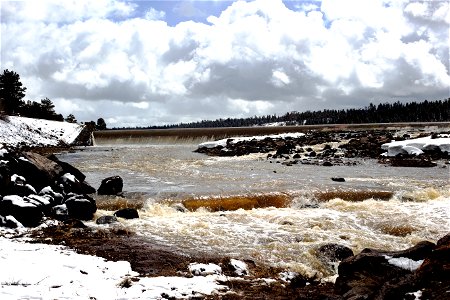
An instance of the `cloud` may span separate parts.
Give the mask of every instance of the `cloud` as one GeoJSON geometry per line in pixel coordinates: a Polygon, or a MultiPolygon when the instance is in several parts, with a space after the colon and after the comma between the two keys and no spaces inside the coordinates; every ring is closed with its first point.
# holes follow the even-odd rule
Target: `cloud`
{"type": "MultiPolygon", "coordinates": [[[[450,82],[448,40],[449,6],[446,2],[366,1],[354,0],[311,2],[289,10],[281,0],[238,1],[231,3],[220,15],[207,17],[207,23],[188,21],[170,27],[165,21],[165,12],[148,7],[143,18],[136,17],[135,10],[137,6],[130,2],[102,0],[96,1],[49,1],[34,1],[2,2],[2,42],[1,65],[19,73],[27,89],[27,97],[34,100],[48,97],[55,101],[56,109],[65,115],[72,112],[81,120],[95,120],[101,116],[117,126],[147,125],[227,117],[329,108],[364,106],[370,102],[448,98],[450,82]]],[[[186,15],[193,3],[187,1],[184,8],[180,6],[173,8],[186,15]]]]}

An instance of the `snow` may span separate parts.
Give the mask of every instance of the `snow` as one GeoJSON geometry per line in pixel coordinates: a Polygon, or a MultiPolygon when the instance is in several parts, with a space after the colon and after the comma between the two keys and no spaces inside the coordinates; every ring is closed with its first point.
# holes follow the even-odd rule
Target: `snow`
{"type": "Polygon", "coordinates": [[[37,207],[34,204],[24,200],[23,198],[17,195],[6,195],[8,196],[4,196],[2,201],[11,201],[12,204],[19,207],[37,207]]]}
{"type": "MultiPolygon", "coordinates": [[[[3,120],[0,120],[0,145],[2,144],[7,147],[15,147],[22,143],[31,146],[37,145],[42,146],[55,146],[62,142],[68,144],[73,143],[83,129],[84,125],[80,125],[71,123],[46,120],[21,117],[9,116],[7,121],[3,120]]],[[[0,149],[0,153],[4,153],[4,151],[0,149]]],[[[4,154],[0,154],[1,157],[4,154]]]]}
{"type": "Polygon", "coordinates": [[[438,148],[443,152],[450,152],[450,138],[448,137],[433,138],[430,136],[425,137],[407,140],[401,141],[394,141],[382,145],[381,149],[388,151],[382,155],[387,156],[395,156],[399,154],[406,154],[417,155],[422,154],[424,150],[432,150],[438,148]]]}
{"type": "Polygon", "coordinates": [[[75,177],[75,176],[70,173],[65,173],[62,177],[62,178],[64,182],[69,181],[73,183],[79,182],[78,181],[75,177]]]}
{"type": "Polygon", "coordinates": [[[411,271],[415,271],[423,262],[423,260],[416,261],[405,257],[393,258],[391,256],[385,255],[385,257],[388,261],[389,264],[411,271]]]}
{"type": "Polygon", "coordinates": [[[283,133],[285,134],[269,135],[260,136],[242,137],[233,137],[215,141],[205,142],[198,145],[199,148],[205,147],[208,148],[213,148],[219,146],[221,146],[226,147],[228,139],[229,140],[231,140],[231,143],[236,143],[246,141],[256,140],[258,141],[266,139],[264,138],[278,139],[282,139],[290,137],[291,138],[296,138],[306,135],[302,133],[283,133]]]}
{"type": "Polygon", "coordinates": [[[0,272],[0,299],[99,299],[157,299],[173,297],[180,299],[187,299],[197,296],[210,295],[228,288],[217,283],[218,280],[227,280],[223,275],[210,275],[203,277],[186,278],[182,277],[163,277],[141,278],[136,272],[132,271],[130,264],[124,261],[111,262],[98,257],[79,254],[60,246],[40,244],[29,244],[19,241],[0,237],[0,264],[5,271],[0,272]],[[124,283],[131,285],[128,289],[124,283]]]}
{"type": "Polygon", "coordinates": [[[248,275],[249,273],[248,267],[246,263],[242,261],[234,259],[230,259],[230,263],[235,269],[235,273],[239,276],[248,275]]]}
{"type": "Polygon", "coordinates": [[[222,271],[221,267],[215,264],[209,263],[210,264],[191,263],[188,267],[189,271],[195,276],[203,276],[216,274],[220,274],[223,272],[222,271]]]}

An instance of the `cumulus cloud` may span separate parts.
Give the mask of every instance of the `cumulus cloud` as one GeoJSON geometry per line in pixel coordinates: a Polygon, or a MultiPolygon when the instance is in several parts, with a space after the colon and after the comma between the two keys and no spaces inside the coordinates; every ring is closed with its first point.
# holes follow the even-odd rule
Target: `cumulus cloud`
{"type": "MultiPolygon", "coordinates": [[[[227,117],[329,108],[364,106],[371,102],[448,98],[450,84],[448,38],[449,6],[447,2],[328,0],[301,3],[291,10],[280,0],[237,1],[232,3],[219,15],[207,17],[204,23],[189,21],[170,26],[165,22],[165,12],[152,7],[148,8],[141,19],[135,16],[135,3],[109,0],[89,1],[46,1],[2,1],[1,22],[2,45],[1,65],[19,73],[27,90],[27,97],[34,100],[48,97],[55,101],[56,109],[64,114],[75,113],[79,120],[94,120],[100,116],[116,126],[138,126],[227,117]]],[[[205,14],[186,4],[175,8],[180,13],[205,14]]]]}

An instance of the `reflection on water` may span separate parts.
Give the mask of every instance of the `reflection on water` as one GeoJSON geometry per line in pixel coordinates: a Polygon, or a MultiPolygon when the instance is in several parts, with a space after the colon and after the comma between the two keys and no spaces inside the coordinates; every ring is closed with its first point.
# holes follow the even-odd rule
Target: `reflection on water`
{"type": "MultiPolygon", "coordinates": [[[[356,166],[339,166],[327,167],[308,165],[285,166],[267,161],[264,155],[229,158],[208,157],[194,152],[198,141],[169,142],[160,140],[153,143],[124,145],[116,142],[61,155],[61,159],[78,166],[87,176],[87,181],[97,188],[103,178],[118,174],[124,178],[124,190],[134,192],[127,201],[140,201],[140,220],[122,220],[124,225],[156,242],[165,244],[185,252],[193,251],[214,253],[240,258],[248,258],[264,264],[283,267],[312,276],[327,277],[335,274],[335,270],[320,261],[314,250],[326,243],[338,243],[349,247],[358,252],[367,247],[395,250],[403,249],[425,239],[434,241],[446,234],[450,225],[450,199],[449,168],[399,168],[387,167],[373,160],[367,160],[356,166]],[[282,208],[267,207],[255,209],[211,212],[201,208],[195,211],[180,212],[174,204],[179,203],[188,198],[228,197],[236,195],[269,194],[289,195],[289,206],[282,208]],[[390,195],[382,200],[369,199],[355,202],[341,200],[343,193],[355,193],[373,195],[384,193],[390,195]],[[338,196],[320,201],[316,195],[325,193],[338,196]],[[333,182],[330,177],[344,177],[346,182],[333,182]]],[[[99,197],[98,201],[117,201],[99,197]]],[[[108,214],[106,210],[100,210],[98,214],[108,214]]]]}

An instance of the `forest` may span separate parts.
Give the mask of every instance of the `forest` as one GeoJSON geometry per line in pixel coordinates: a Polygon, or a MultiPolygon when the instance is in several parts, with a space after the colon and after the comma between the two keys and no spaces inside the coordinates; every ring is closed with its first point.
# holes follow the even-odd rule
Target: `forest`
{"type": "Polygon", "coordinates": [[[398,101],[394,103],[383,103],[376,105],[371,103],[368,107],[337,110],[330,109],[315,111],[296,112],[298,111],[289,112],[281,116],[273,115],[257,116],[246,118],[232,118],[212,120],[205,120],[197,122],[170,125],[146,127],[145,129],[201,128],[216,127],[235,127],[262,126],[273,123],[279,123],[285,125],[308,125],[331,124],[356,124],[379,123],[416,122],[446,122],[450,121],[450,98],[443,100],[402,103],[398,101]]]}

